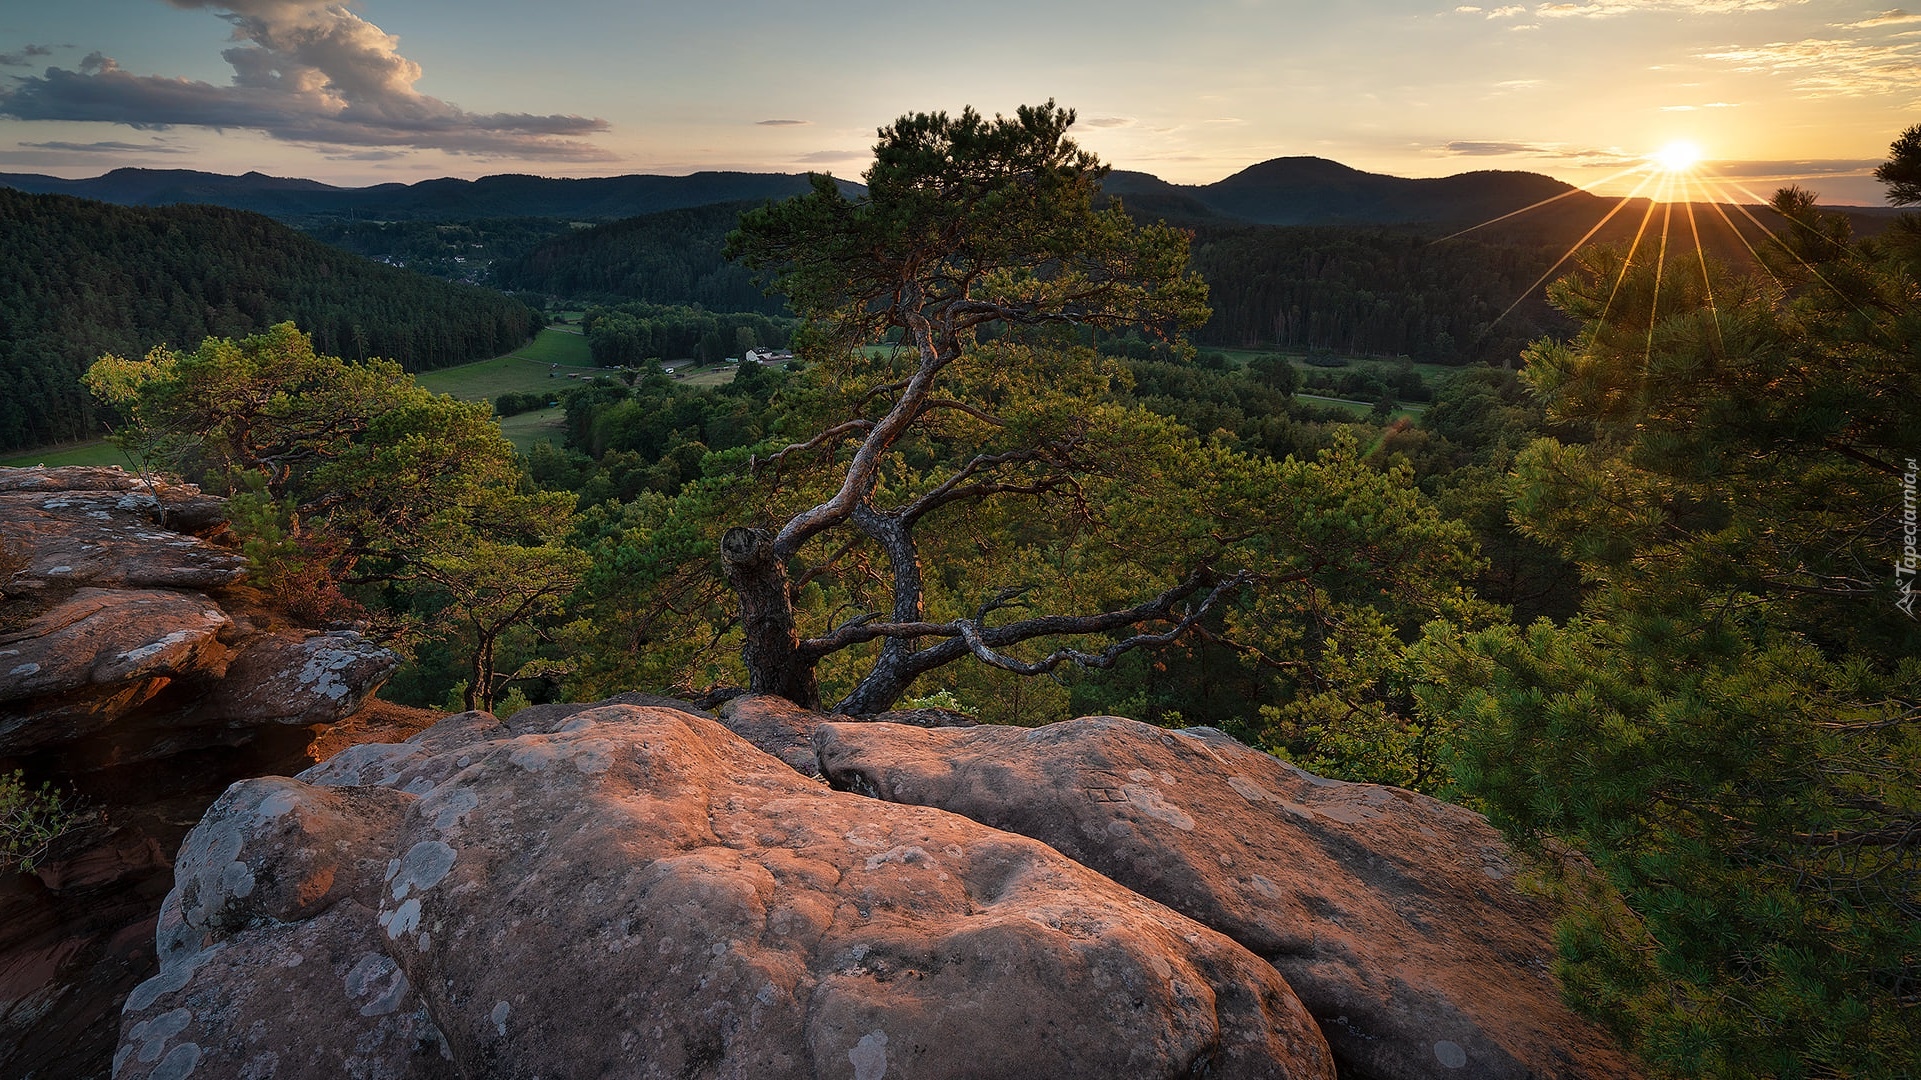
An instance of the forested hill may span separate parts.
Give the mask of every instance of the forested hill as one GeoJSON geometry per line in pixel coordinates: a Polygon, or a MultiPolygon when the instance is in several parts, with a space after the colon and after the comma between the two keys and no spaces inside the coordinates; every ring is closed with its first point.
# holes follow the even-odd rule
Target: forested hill
{"type": "Polygon", "coordinates": [[[312,334],[320,351],[353,359],[384,355],[418,371],[508,352],[537,330],[539,314],[507,296],[387,267],[325,245],[258,214],[207,206],[129,208],[81,199],[0,189],[0,451],[101,434],[93,404],[76,379],[89,363],[106,352],[137,357],[159,342],[190,349],[207,335],[241,336],[290,319],[312,334]]]}
{"type": "Polygon", "coordinates": [[[72,195],[123,205],[209,204],[250,210],[291,222],[326,216],[396,221],[459,220],[530,217],[606,220],[723,202],[787,198],[809,190],[807,175],[709,172],[680,176],[633,175],[572,179],[506,174],[471,180],[444,178],[408,184],[393,183],[361,188],[336,187],[309,180],[270,177],[256,172],[233,176],[185,170],[118,169],[98,177],[73,180],[35,174],[0,174],[0,185],[28,192],[72,195]]]}
{"type": "Polygon", "coordinates": [[[1443,178],[1412,179],[1369,173],[1318,157],[1284,157],[1257,164],[1209,185],[1175,185],[1144,173],[1116,171],[1106,179],[1103,189],[1128,201],[1185,202],[1210,216],[1271,225],[1424,223],[1468,226],[1563,195],[1584,209],[1610,201],[1575,191],[1570,185],[1539,174],[1509,171],[1477,171],[1443,178]]]}
{"type": "Polygon", "coordinates": [[[1566,334],[1573,326],[1546,303],[1541,279],[1566,249],[1537,239],[1469,236],[1438,242],[1432,231],[1413,228],[1194,224],[1190,264],[1208,283],[1213,316],[1194,337],[1203,344],[1328,352],[1344,355],[1405,355],[1424,362],[1511,364],[1528,342],[1547,333],[1566,334]]]}
{"type": "Polygon", "coordinates": [[[580,298],[640,300],[673,304],[698,304],[715,311],[787,314],[785,300],[766,295],[752,272],[723,258],[724,237],[737,226],[740,214],[760,201],[741,201],[641,216],[596,227],[547,241],[522,258],[493,267],[499,287],[580,298]]]}

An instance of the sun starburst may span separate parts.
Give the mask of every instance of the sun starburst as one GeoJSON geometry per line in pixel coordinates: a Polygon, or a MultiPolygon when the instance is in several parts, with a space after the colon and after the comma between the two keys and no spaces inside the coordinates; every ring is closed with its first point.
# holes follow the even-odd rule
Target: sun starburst
{"type": "Polygon", "coordinates": [[[1694,170],[1705,159],[1701,149],[1695,142],[1685,140],[1676,140],[1668,143],[1658,151],[1648,156],[1648,160],[1657,167],[1669,173],[1686,173],[1694,170]]]}

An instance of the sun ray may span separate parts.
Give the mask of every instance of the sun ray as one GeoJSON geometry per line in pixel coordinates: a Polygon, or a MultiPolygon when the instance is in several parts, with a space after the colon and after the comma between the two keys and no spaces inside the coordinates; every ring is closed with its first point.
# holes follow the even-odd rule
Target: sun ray
{"type": "MultiPolygon", "coordinates": [[[[1833,283],[1812,263],[1796,254],[1774,231],[1748,211],[1746,206],[1727,200],[1748,220],[1772,240],[1797,264],[1861,315],[1872,323],[1874,317],[1852,297],[1833,283]]],[[[1734,183],[1733,188],[1757,204],[1764,205],[1768,202],[1743,186],[1734,183]]],[[[1750,244],[1749,249],[1763,269],[1767,269],[1766,264],[1750,244]]],[[[1778,287],[1785,289],[1784,283],[1769,269],[1768,274],[1778,287]]],[[[1839,246],[1839,241],[1829,240],[1839,246]]]]}
{"type": "MultiPolygon", "coordinates": [[[[1620,294],[1627,273],[1649,236],[1657,203],[1662,213],[1654,264],[1655,275],[1646,348],[1650,359],[1669,247],[1676,228],[1672,203],[1678,192],[1690,231],[1684,241],[1693,243],[1718,350],[1726,352],[1726,341],[1706,248],[1695,206],[1697,186],[1711,209],[1751,259],[1780,291],[1788,289],[1748,232],[1729,213],[1730,208],[1821,283],[1864,316],[1872,317],[1810,262],[1793,251],[1769,224],[1756,216],[1749,206],[1765,206],[1770,201],[1708,168],[1701,148],[1691,141],[1675,140],[1635,165],[1589,185],[1574,188],[1441,237],[1431,243],[1438,244],[1529,213],[1578,194],[1595,194],[1594,189],[1640,174],[1631,192],[1613,199],[1613,205],[1543,273],[1487,325],[1483,338],[1533,295],[1573,258],[1651,186],[1658,185],[1634,232],[1602,310],[1604,320],[1620,294]]],[[[1840,241],[1817,231],[1826,240],[1844,248],[1840,241]]]]}
{"type": "Polygon", "coordinates": [[[1694,210],[1693,185],[1691,178],[1683,175],[1683,199],[1693,244],[1699,261],[1711,324],[1715,333],[1717,351],[1725,356],[1726,347],[1721,325],[1707,258],[1694,210]]]}
{"type": "Polygon", "coordinates": [[[1551,276],[1628,205],[1629,201],[1644,187],[1647,181],[1643,180],[1642,184],[1635,189],[1635,193],[1616,201],[1614,206],[1552,265],[1513,301],[1502,313],[1489,323],[1489,328],[1483,336],[1502,321],[1529,296],[1542,286],[1551,276]]]}
{"type": "MultiPolygon", "coordinates": [[[[1661,202],[1663,217],[1655,267],[1652,296],[1650,303],[1650,318],[1644,355],[1644,365],[1652,364],[1652,348],[1659,316],[1659,306],[1672,214],[1672,202],[1664,198],[1661,202]]],[[[1672,180],[1677,170],[1670,170],[1662,192],[1663,197],[1671,194],[1672,180]]]]}
{"type": "MultiPolygon", "coordinates": [[[[1660,203],[1659,195],[1665,190],[1665,186],[1651,199],[1627,251],[1601,314],[1601,319],[1605,320],[1639,249],[1656,206],[1660,203]]],[[[1641,190],[1656,178],[1650,173],[1623,203],[1639,196],[1641,190]]]]}
{"type": "Polygon", "coordinates": [[[1710,196],[1709,205],[1721,219],[1731,233],[1748,252],[1753,260],[1779,289],[1785,290],[1786,286],[1766,263],[1752,242],[1722,207],[1723,203],[1733,208],[1770,239],[1778,240],[1765,223],[1757,219],[1742,206],[1727,195],[1727,191],[1712,178],[1706,178],[1702,184],[1710,196]]]}
{"type": "Polygon", "coordinates": [[[1571,188],[1567,191],[1458,231],[1433,241],[1434,244],[1442,243],[1520,215],[1525,214],[1578,194],[1593,194],[1593,189],[1641,171],[1638,167],[1624,170],[1588,185],[1571,188]]]}

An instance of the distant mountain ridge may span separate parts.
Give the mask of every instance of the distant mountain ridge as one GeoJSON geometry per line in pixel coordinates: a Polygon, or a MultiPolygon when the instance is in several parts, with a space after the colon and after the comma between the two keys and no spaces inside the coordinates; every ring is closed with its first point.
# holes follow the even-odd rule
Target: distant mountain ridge
{"type": "Polygon", "coordinates": [[[126,169],[76,181],[37,174],[0,174],[0,185],[35,194],[65,194],[131,207],[199,203],[252,211],[284,220],[320,216],[343,216],[389,220],[464,220],[517,217],[552,217],[607,220],[726,202],[783,199],[809,190],[807,175],[704,171],[686,176],[631,175],[575,179],[503,174],[472,180],[441,178],[409,184],[392,183],[360,188],[338,187],[311,180],[274,177],[256,172],[235,176],[186,170],[126,169]]]}
{"type": "Polygon", "coordinates": [[[1319,157],[1282,157],[1263,162],[1209,185],[1175,185],[1145,173],[1118,171],[1111,173],[1104,187],[1107,194],[1120,196],[1128,205],[1150,210],[1188,208],[1190,213],[1169,216],[1201,216],[1265,225],[1469,225],[1560,197],[1583,208],[1612,200],[1582,193],[1569,184],[1539,174],[1507,171],[1475,171],[1442,178],[1410,179],[1365,172],[1319,157]],[[1194,207],[1206,214],[1192,215],[1194,207]]]}
{"type": "MultiPolygon", "coordinates": [[[[251,172],[237,177],[189,170],[127,169],[88,179],[71,180],[35,174],[0,174],[0,185],[32,193],[58,193],[135,206],[204,203],[254,211],[285,220],[329,216],[399,220],[469,220],[512,217],[554,217],[605,221],[724,203],[782,199],[808,190],[806,175],[710,172],[679,176],[631,175],[567,180],[506,173],[468,181],[448,178],[354,188],[251,172]]],[[[1408,179],[1360,171],[1320,157],[1285,157],[1262,162],[1211,185],[1175,185],[1147,173],[1116,170],[1105,180],[1105,193],[1122,197],[1133,212],[1183,221],[1281,225],[1332,225],[1473,224],[1562,194],[1583,205],[1612,201],[1577,192],[1568,184],[1534,173],[1481,171],[1436,179],[1408,179]]],[[[841,182],[851,196],[862,190],[859,184],[841,182]]]]}
{"type": "MultiPolygon", "coordinates": [[[[251,172],[238,176],[193,171],[121,168],[94,178],[72,180],[37,174],[0,174],[0,185],[31,193],[65,194],[133,207],[201,203],[257,212],[289,222],[334,217],[397,221],[470,220],[535,217],[606,221],[732,202],[764,202],[804,193],[810,187],[806,174],[703,172],[683,176],[629,175],[574,179],[502,174],[471,180],[447,178],[355,188],[251,172]]],[[[1362,171],[1321,157],[1297,156],[1269,159],[1209,185],[1178,185],[1143,172],[1115,170],[1105,180],[1104,193],[1121,198],[1133,214],[1184,223],[1373,226],[1424,225],[1463,228],[1530,208],[1528,227],[1558,236],[1578,221],[1584,230],[1617,202],[1535,172],[1478,170],[1437,178],[1406,178],[1362,171]]],[[[1872,232],[1899,212],[1889,208],[1847,207],[1848,216],[1872,232]]],[[[838,181],[851,196],[864,190],[857,182],[838,181]]]]}

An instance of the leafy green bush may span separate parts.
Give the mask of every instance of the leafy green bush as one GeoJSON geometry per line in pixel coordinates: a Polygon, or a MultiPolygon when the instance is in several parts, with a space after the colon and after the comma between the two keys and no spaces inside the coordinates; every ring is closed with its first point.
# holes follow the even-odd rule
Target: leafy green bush
{"type": "Polygon", "coordinates": [[[57,840],[76,829],[84,817],[75,799],[61,794],[47,781],[35,788],[28,786],[21,770],[0,775],[0,872],[31,873],[39,860],[43,859],[57,840]]]}

